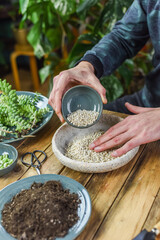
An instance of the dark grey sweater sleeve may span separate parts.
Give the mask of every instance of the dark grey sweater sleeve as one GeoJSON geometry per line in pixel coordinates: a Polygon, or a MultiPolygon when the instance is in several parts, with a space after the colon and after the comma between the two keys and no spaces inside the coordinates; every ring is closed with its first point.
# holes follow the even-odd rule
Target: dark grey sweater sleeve
{"type": "Polygon", "coordinates": [[[91,50],[87,51],[80,61],[88,61],[94,66],[96,75],[98,78],[109,75],[124,62],[126,58],[131,58],[136,55],[139,50],[143,47],[149,38],[147,22],[146,10],[147,0],[135,0],[130,7],[122,19],[116,23],[111,32],[103,37],[91,50]]]}

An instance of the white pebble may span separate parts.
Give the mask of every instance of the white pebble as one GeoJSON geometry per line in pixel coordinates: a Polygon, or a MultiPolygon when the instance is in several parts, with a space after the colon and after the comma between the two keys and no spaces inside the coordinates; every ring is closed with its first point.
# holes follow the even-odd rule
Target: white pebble
{"type": "Polygon", "coordinates": [[[107,162],[114,159],[115,158],[111,156],[111,152],[114,150],[109,150],[101,152],[95,152],[94,150],[90,150],[89,147],[90,144],[96,139],[101,136],[104,132],[105,131],[99,131],[91,134],[86,135],[80,138],[77,137],[73,139],[74,140],[67,145],[65,156],[66,156],[71,159],[84,162],[98,162],[96,163],[103,162],[107,162]]]}
{"type": "Polygon", "coordinates": [[[95,111],[83,110],[80,109],[72,113],[67,116],[67,120],[75,126],[81,127],[79,126],[85,126],[90,125],[95,122],[99,115],[99,113],[95,111]]]}

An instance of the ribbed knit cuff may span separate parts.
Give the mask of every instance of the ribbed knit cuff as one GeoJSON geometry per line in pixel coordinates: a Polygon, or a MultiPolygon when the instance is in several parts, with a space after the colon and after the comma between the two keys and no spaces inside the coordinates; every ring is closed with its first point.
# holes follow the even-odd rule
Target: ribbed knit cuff
{"type": "Polygon", "coordinates": [[[88,54],[86,55],[79,60],[76,64],[76,65],[82,61],[86,61],[92,64],[95,70],[95,76],[96,74],[97,78],[100,78],[103,74],[103,66],[101,62],[96,56],[91,54],[88,54]]]}

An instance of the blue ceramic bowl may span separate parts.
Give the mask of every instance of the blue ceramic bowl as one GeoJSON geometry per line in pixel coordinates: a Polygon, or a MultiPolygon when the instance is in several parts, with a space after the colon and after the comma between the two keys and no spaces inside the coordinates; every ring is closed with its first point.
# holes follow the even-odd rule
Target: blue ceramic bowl
{"type": "Polygon", "coordinates": [[[103,108],[103,104],[100,96],[98,92],[89,86],[79,85],[68,90],[64,95],[62,99],[62,114],[66,122],[70,125],[74,127],[81,128],[87,128],[95,124],[99,119],[102,113],[103,108]],[[98,117],[95,122],[94,121],[91,125],[83,126],[79,126],[79,127],[74,125],[68,121],[67,116],[73,112],[80,109],[81,110],[95,111],[99,113],[98,117]]]}
{"type": "Polygon", "coordinates": [[[18,157],[18,153],[16,149],[16,148],[11,145],[2,143],[0,143],[0,154],[1,156],[4,152],[8,152],[9,154],[9,158],[14,160],[12,164],[7,167],[3,169],[0,169],[0,176],[2,176],[8,173],[13,170],[13,169],[17,163],[18,157]]]}
{"type": "Polygon", "coordinates": [[[88,191],[78,182],[73,179],[70,178],[65,176],[53,174],[40,174],[42,175],[38,175],[22,179],[11,184],[10,184],[6,187],[0,191],[0,239],[7,240],[16,240],[16,239],[6,232],[2,225],[2,208],[3,210],[5,204],[11,201],[12,198],[21,191],[25,189],[29,189],[31,185],[35,182],[40,183],[45,183],[46,181],[50,181],[54,180],[56,181],[60,181],[63,187],[70,190],[71,193],[75,193],[78,194],[81,201],[80,205],[78,209],[78,214],[79,218],[77,223],[71,228],[69,230],[67,235],[63,237],[56,238],[55,240],[72,240],[76,239],[86,226],[91,215],[91,211],[92,207],[91,204],[91,200],[88,191]]]}

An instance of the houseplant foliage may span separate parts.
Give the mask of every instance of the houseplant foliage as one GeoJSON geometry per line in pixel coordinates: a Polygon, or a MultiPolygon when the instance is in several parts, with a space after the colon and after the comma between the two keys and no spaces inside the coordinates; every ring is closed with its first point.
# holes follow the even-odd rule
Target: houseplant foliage
{"type": "MultiPolygon", "coordinates": [[[[120,19],[132,2],[132,0],[125,0],[121,1],[115,0],[81,0],[77,1],[73,0],[39,0],[35,1],[27,0],[20,0],[20,11],[23,16],[22,23],[28,20],[32,22],[32,27],[28,35],[28,41],[33,46],[36,56],[40,58],[44,57],[44,66],[40,71],[40,76],[42,84],[49,75],[51,78],[62,70],[71,67],[82,57],[85,52],[93,47],[106,33],[110,32],[116,21],[120,19]]],[[[111,75],[101,79],[103,84],[107,90],[107,97],[109,101],[113,100],[122,95],[129,87],[134,76],[135,69],[139,69],[138,63],[133,59],[124,62],[122,66],[111,75]]],[[[148,70],[148,54],[145,59],[143,67],[140,66],[142,73],[144,68],[148,70]]]]}
{"type": "Polygon", "coordinates": [[[34,129],[42,120],[46,113],[50,111],[48,107],[38,109],[37,106],[40,96],[37,92],[34,97],[27,95],[21,94],[23,95],[17,95],[16,90],[12,89],[12,86],[4,80],[0,80],[0,142],[2,138],[3,139],[18,138],[28,134],[30,130],[34,129]]]}

